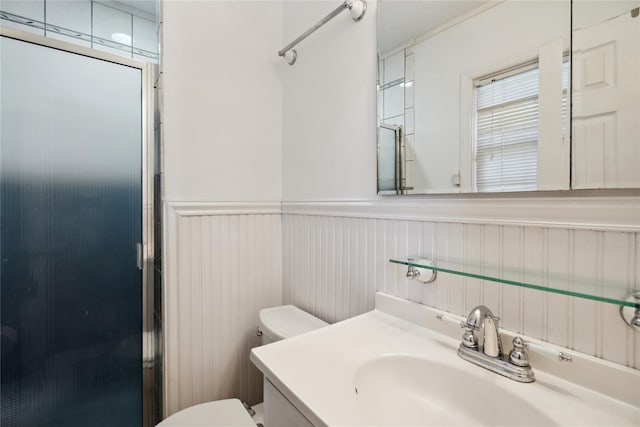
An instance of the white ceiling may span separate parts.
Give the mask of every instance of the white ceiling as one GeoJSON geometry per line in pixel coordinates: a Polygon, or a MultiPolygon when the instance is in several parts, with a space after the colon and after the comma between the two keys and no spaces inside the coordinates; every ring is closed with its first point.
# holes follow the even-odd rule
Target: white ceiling
{"type": "Polygon", "coordinates": [[[378,0],[378,53],[384,53],[398,47],[406,42],[431,31],[456,18],[483,6],[491,0],[416,0],[412,1],[402,0],[378,0]]]}

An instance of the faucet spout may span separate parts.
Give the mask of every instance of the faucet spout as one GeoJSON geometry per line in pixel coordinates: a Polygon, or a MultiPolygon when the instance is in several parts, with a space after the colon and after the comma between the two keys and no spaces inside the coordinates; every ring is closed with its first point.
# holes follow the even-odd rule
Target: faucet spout
{"type": "Polygon", "coordinates": [[[485,318],[484,327],[484,339],[483,350],[485,354],[491,357],[499,357],[503,354],[501,339],[498,330],[498,325],[497,318],[495,317],[489,312],[485,318]]]}
{"type": "Polygon", "coordinates": [[[478,341],[474,334],[475,330],[483,329],[484,334],[483,339],[482,350],[487,356],[494,357],[499,357],[503,354],[502,345],[498,329],[498,318],[494,316],[490,309],[483,305],[479,305],[471,310],[467,318],[465,325],[466,331],[463,337],[463,345],[469,348],[478,349],[478,341]]]}

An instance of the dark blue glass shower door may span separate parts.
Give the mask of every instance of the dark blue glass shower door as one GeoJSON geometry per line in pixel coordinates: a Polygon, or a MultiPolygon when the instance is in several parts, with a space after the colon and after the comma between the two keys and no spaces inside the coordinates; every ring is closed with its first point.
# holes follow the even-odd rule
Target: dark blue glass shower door
{"type": "Polygon", "coordinates": [[[136,262],[136,244],[141,241],[142,221],[141,150],[142,146],[142,72],[138,69],[13,39],[2,36],[0,43],[1,114],[0,131],[0,273],[1,361],[1,426],[140,426],[142,422],[142,276],[136,262]]]}

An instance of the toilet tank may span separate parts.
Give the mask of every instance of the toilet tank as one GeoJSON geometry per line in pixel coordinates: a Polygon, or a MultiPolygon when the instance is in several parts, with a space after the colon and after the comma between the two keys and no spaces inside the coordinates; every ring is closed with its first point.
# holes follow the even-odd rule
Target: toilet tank
{"type": "Polygon", "coordinates": [[[317,329],[328,325],[328,323],[292,305],[284,305],[260,310],[259,315],[259,329],[262,333],[262,345],[267,344],[317,329]]]}

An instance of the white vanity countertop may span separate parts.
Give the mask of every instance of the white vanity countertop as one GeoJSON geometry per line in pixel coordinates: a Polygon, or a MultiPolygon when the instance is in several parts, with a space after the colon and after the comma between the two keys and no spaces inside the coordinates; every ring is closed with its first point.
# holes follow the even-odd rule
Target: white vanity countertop
{"type": "MultiPolygon", "coordinates": [[[[622,368],[626,384],[620,386],[636,388],[630,391],[632,402],[623,402],[574,384],[539,370],[532,361],[536,379],[535,383],[523,384],[495,374],[461,359],[455,354],[460,341],[376,309],[362,315],[296,337],[252,349],[251,360],[291,403],[316,426],[366,426],[384,423],[363,410],[355,392],[354,381],[356,371],[368,361],[385,354],[408,354],[446,364],[468,373],[471,378],[481,378],[506,392],[525,400],[529,406],[540,409],[557,425],[640,425],[640,376],[636,370],[622,368]]],[[[526,419],[514,419],[512,424],[527,425],[526,419]]],[[[493,402],[494,410],[500,410],[499,402],[493,402]]],[[[461,383],[459,393],[466,393],[461,383]]],[[[461,336],[461,329],[453,332],[461,336]]],[[[399,302],[400,309],[406,303],[399,302]]],[[[505,352],[511,348],[505,344],[505,352]]],[[[385,304],[376,304],[379,308],[385,304]]]]}

